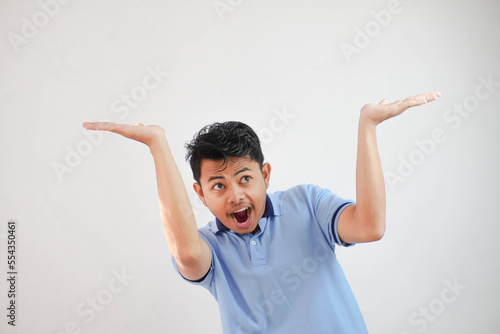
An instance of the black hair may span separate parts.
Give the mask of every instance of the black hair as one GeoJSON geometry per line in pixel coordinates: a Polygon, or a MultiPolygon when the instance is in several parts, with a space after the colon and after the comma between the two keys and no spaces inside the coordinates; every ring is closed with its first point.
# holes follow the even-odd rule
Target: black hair
{"type": "Polygon", "coordinates": [[[234,121],[222,122],[224,123],[215,122],[204,127],[196,134],[191,142],[185,145],[187,150],[186,159],[190,164],[193,174],[194,179],[199,183],[201,174],[201,164],[203,159],[218,160],[223,160],[221,167],[227,165],[228,161],[228,157],[237,157],[250,156],[250,159],[259,163],[262,168],[264,159],[258,136],[251,127],[241,122],[234,121]]]}

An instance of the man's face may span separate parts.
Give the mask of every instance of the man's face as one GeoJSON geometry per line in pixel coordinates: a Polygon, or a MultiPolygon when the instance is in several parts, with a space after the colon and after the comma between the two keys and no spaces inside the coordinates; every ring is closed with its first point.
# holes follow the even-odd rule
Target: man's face
{"type": "Polygon", "coordinates": [[[266,198],[266,190],[269,186],[270,170],[270,165],[266,162],[261,169],[258,163],[250,159],[249,155],[242,157],[229,157],[227,165],[223,166],[223,160],[213,160],[203,159],[201,165],[201,170],[200,183],[194,183],[194,188],[201,200],[220,221],[228,228],[240,234],[252,232],[256,227],[265,210],[266,198]]]}

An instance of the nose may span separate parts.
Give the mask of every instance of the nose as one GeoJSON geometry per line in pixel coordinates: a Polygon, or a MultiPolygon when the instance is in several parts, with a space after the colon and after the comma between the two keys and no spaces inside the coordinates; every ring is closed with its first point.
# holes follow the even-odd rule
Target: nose
{"type": "Polygon", "coordinates": [[[228,203],[232,204],[236,204],[240,203],[244,200],[245,196],[245,195],[243,191],[239,186],[232,186],[228,189],[227,194],[228,194],[227,199],[228,203]]]}

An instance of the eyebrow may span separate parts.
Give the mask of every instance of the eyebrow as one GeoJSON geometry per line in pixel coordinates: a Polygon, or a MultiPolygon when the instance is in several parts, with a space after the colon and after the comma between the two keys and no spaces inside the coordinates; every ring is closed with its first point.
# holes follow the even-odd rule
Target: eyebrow
{"type": "MultiPolygon", "coordinates": [[[[251,169],[247,167],[243,167],[243,168],[237,171],[234,175],[235,176],[246,171],[250,171],[251,169]]],[[[220,179],[224,179],[224,177],[220,175],[216,175],[218,176],[211,176],[208,181],[209,182],[211,182],[213,180],[220,179]]]]}

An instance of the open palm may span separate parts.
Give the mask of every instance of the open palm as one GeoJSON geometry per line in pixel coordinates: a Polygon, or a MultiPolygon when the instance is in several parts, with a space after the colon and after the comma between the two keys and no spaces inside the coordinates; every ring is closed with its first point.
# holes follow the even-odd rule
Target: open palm
{"type": "Polygon", "coordinates": [[[135,125],[125,124],[119,124],[111,122],[84,122],[83,125],[86,129],[91,130],[99,130],[111,132],[119,134],[127,138],[129,138],[145,144],[150,147],[156,141],[165,137],[165,133],[163,128],[159,126],[155,125],[151,125],[147,126],[141,123],[136,123],[135,125]]]}
{"type": "Polygon", "coordinates": [[[361,116],[369,120],[375,124],[378,124],[392,117],[399,115],[409,108],[421,105],[435,100],[441,96],[441,93],[437,92],[433,92],[431,93],[421,94],[409,97],[403,100],[398,100],[394,102],[390,103],[387,99],[383,99],[379,104],[373,103],[366,104],[361,110],[361,116]]]}

